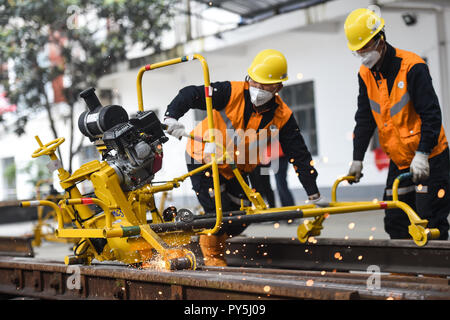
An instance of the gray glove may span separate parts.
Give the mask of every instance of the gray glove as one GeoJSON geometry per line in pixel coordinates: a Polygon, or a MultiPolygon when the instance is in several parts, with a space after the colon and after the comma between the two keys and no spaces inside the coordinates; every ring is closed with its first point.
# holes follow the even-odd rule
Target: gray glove
{"type": "Polygon", "coordinates": [[[352,181],[348,181],[351,183],[358,183],[363,175],[362,173],[363,165],[362,161],[357,160],[353,160],[351,164],[350,168],[347,175],[350,176],[354,176],[356,180],[352,181]]]}
{"type": "Polygon", "coordinates": [[[177,139],[181,139],[182,137],[188,135],[186,134],[184,125],[173,118],[169,117],[165,118],[163,123],[168,126],[167,127],[167,133],[177,138],[177,139]]]}
{"type": "Polygon", "coordinates": [[[309,202],[319,207],[329,207],[329,201],[323,196],[322,196],[318,193],[315,194],[310,196],[309,197],[309,202]]]}
{"type": "Polygon", "coordinates": [[[410,165],[410,171],[412,174],[412,179],[414,183],[417,183],[428,178],[430,173],[429,163],[428,160],[429,154],[418,151],[416,151],[415,155],[410,165]]]}

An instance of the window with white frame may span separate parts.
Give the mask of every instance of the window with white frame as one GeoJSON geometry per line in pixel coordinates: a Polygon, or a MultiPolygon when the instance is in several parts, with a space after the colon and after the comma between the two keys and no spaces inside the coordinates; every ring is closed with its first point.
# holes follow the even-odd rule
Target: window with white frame
{"type": "Polygon", "coordinates": [[[279,94],[283,100],[290,108],[292,110],[308,149],[313,156],[318,155],[317,133],[316,128],[315,110],[314,91],[314,81],[308,81],[283,87],[279,94]]]}
{"type": "Polygon", "coordinates": [[[7,200],[16,199],[16,167],[14,157],[9,157],[1,159],[2,173],[3,173],[2,178],[2,185],[4,197],[3,198],[7,200]]]}

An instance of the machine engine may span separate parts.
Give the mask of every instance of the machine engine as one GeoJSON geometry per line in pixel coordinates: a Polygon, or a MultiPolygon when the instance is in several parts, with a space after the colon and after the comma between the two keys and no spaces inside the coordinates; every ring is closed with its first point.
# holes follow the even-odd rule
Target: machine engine
{"type": "Polygon", "coordinates": [[[121,186],[124,191],[131,191],[139,188],[151,182],[155,174],[162,167],[162,144],[168,140],[163,131],[161,123],[153,111],[141,111],[129,119],[126,111],[123,107],[116,105],[107,106],[103,107],[97,97],[94,88],[89,88],[80,94],[87,104],[89,111],[84,112],[79,116],[78,124],[80,131],[98,146],[103,144],[103,158],[116,172],[120,180],[121,186]]]}

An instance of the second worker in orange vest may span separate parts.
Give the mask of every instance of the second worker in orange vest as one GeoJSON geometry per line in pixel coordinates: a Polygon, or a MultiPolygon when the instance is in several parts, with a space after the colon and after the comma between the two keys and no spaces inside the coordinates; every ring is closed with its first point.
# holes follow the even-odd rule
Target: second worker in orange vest
{"type": "MultiPolygon", "coordinates": [[[[287,80],[287,63],[285,58],[278,50],[266,49],[257,54],[248,70],[248,77],[243,81],[231,81],[215,82],[211,84],[216,142],[220,141],[234,157],[234,162],[244,177],[256,168],[260,160],[257,154],[251,152],[255,143],[261,148],[261,142],[265,143],[276,135],[285,153],[289,157],[310,200],[318,206],[327,206],[328,202],[321,196],[316,184],[317,172],[312,164],[312,157],[306,146],[292,112],[277,93],[283,88],[282,82],[287,80]]],[[[176,137],[185,136],[184,127],[178,120],[190,109],[205,109],[205,86],[189,86],[182,89],[169,105],[165,114],[165,122],[168,126],[167,132],[176,137]]],[[[227,237],[240,234],[247,226],[230,226],[224,225],[216,235],[200,235],[200,245],[207,265],[225,266],[225,241],[227,237]]],[[[244,193],[233,173],[230,164],[225,162],[219,165],[222,205],[223,212],[240,210],[241,199],[245,198],[244,193]]],[[[215,214],[215,205],[211,170],[193,175],[191,179],[194,191],[206,214],[215,214]]],[[[208,162],[208,146],[204,143],[191,139],[187,143],[186,154],[188,170],[192,170],[208,162]]],[[[196,126],[192,133],[197,137],[208,138],[208,123],[206,118],[196,126]]],[[[220,148],[216,148],[216,154],[220,155],[220,148]]]]}
{"type": "MultiPolygon", "coordinates": [[[[358,73],[359,83],[358,107],[355,118],[353,161],[348,174],[354,176],[357,183],[362,176],[362,161],[374,131],[377,127],[381,146],[390,159],[390,163],[384,196],[384,200],[392,200],[392,183],[400,173],[412,172],[412,181],[401,181],[399,189],[399,200],[406,202],[424,219],[429,220],[428,227],[440,229],[440,239],[448,239],[449,224],[447,218],[450,210],[449,169],[449,149],[442,122],[441,112],[438,99],[434,90],[428,67],[424,60],[414,53],[392,47],[386,40],[384,29],[384,20],[371,10],[363,8],[352,11],[346,19],[345,28],[349,48],[361,59],[362,64],[358,73]]],[[[409,221],[405,213],[399,209],[387,209],[384,220],[386,232],[393,238],[410,238],[408,231],[409,221]]]]}

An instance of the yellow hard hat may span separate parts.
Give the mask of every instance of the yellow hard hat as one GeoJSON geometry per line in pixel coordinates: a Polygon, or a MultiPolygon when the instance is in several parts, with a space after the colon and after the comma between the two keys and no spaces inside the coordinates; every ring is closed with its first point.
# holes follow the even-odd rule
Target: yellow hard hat
{"type": "Polygon", "coordinates": [[[359,50],[365,46],[372,38],[382,30],[385,24],[384,20],[371,10],[366,8],[361,8],[355,10],[349,14],[345,22],[344,28],[345,32],[348,42],[348,46],[350,50],[355,51],[359,50]]]}
{"type": "Polygon", "coordinates": [[[267,49],[258,53],[254,59],[251,65],[247,70],[249,75],[251,79],[259,83],[266,84],[279,83],[288,79],[287,74],[287,63],[286,59],[282,53],[276,50],[271,49],[267,49]]]}

